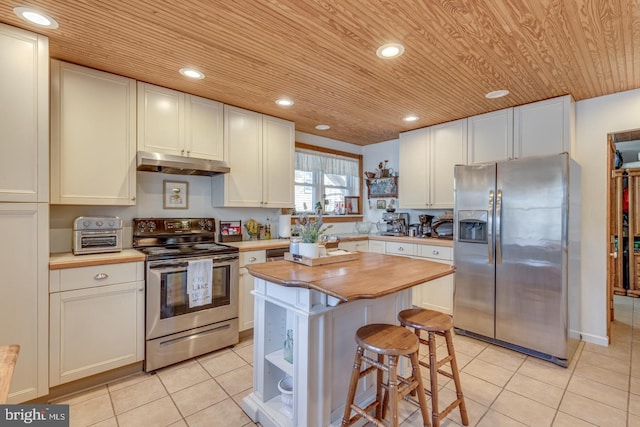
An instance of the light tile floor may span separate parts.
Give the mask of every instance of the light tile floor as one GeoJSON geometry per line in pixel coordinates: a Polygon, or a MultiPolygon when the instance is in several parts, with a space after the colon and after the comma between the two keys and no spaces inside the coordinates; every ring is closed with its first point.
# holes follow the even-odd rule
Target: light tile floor
{"type": "MultiPolygon", "coordinates": [[[[569,368],[562,368],[547,362],[463,336],[454,336],[454,343],[471,426],[493,427],[536,426],[577,427],[583,426],[640,427],[640,299],[615,297],[616,319],[612,326],[612,345],[608,347],[581,343],[569,368]]],[[[219,351],[159,370],[156,375],[140,374],[53,402],[70,404],[71,427],[86,427],[223,426],[227,427],[255,425],[241,409],[241,399],[251,391],[253,342],[249,338],[233,348],[219,351]]],[[[420,413],[411,403],[401,402],[400,417],[404,427],[422,425],[420,413]]],[[[455,396],[453,382],[441,376],[440,402],[448,404],[455,396]]],[[[441,425],[446,426],[463,425],[456,409],[441,425]]],[[[441,339],[438,352],[447,352],[441,339]]]]}

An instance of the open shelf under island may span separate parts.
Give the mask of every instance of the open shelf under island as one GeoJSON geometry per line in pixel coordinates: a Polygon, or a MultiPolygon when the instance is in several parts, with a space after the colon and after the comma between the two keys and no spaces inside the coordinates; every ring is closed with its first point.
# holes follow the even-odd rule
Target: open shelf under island
{"type": "MultiPolygon", "coordinates": [[[[243,400],[243,408],[253,420],[267,427],[278,426],[337,426],[341,423],[355,350],[355,331],[364,324],[379,323],[398,324],[397,313],[411,306],[411,287],[454,273],[454,266],[424,260],[369,253],[358,253],[357,259],[333,264],[311,267],[286,261],[278,261],[247,266],[249,273],[255,277],[254,376],[253,392],[243,400]],[[293,377],[293,409],[287,409],[280,396],[277,383],[287,376],[293,377]],[[284,360],[283,349],[287,330],[293,330],[293,364],[284,360]]],[[[361,402],[372,400],[376,394],[371,380],[360,381],[356,399],[361,402]]]]}

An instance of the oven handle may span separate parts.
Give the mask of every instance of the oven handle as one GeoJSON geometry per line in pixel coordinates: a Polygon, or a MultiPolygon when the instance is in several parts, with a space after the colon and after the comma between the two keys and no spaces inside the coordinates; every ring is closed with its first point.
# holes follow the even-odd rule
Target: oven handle
{"type": "MultiPolygon", "coordinates": [[[[181,261],[183,262],[175,261],[167,261],[169,262],[151,265],[150,264],[149,269],[168,268],[185,268],[189,266],[188,261],[181,261]]],[[[228,263],[239,262],[239,258],[236,256],[227,256],[229,257],[213,258],[214,267],[222,263],[228,263]]]]}

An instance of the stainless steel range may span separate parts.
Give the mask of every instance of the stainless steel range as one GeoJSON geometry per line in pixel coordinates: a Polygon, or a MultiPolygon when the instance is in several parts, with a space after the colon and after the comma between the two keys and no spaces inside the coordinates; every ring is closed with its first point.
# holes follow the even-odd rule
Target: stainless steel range
{"type": "Polygon", "coordinates": [[[182,219],[164,218],[134,218],[133,247],[146,253],[146,344],[145,371],[150,371],[237,343],[239,339],[238,306],[239,282],[239,249],[215,243],[215,223],[213,218],[182,219]]]}

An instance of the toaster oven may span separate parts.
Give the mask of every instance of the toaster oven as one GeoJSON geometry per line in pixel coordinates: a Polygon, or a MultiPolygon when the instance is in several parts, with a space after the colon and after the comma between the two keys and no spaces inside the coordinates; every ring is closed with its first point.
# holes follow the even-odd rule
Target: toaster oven
{"type": "Polygon", "coordinates": [[[114,216],[100,217],[83,217],[75,218],[73,226],[73,239],[72,250],[75,255],[114,252],[120,252],[122,249],[122,220],[118,217],[114,216]]]}

